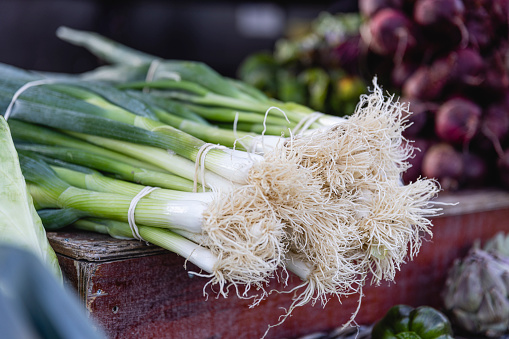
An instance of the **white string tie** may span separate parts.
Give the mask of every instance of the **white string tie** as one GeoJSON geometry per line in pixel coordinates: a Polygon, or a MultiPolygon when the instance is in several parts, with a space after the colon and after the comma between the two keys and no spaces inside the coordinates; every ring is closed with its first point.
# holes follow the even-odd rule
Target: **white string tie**
{"type": "MultiPolygon", "coordinates": [[[[150,64],[146,75],[145,82],[148,83],[154,81],[155,76],[157,70],[162,63],[164,61],[161,59],[154,59],[150,64]]],[[[171,79],[177,81],[181,81],[181,76],[176,72],[171,72],[167,71],[169,72],[161,72],[159,77],[162,78],[171,79]]],[[[150,88],[146,86],[142,89],[144,93],[148,93],[150,90],[150,88]]]]}
{"type": "MultiPolygon", "coordinates": [[[[237,126],[238,124],[239,112],[236,112],[233,124],[233,131],[235,138],[234,145],[233,143],[233,148],[235,151],[237,142],[239,142],[245,150],[249,150],[249,147],[241,140],[246,137],[244,137],[240,138],[238,135],[237,126]]],[[[250,157],[249,151],[248,154],[250,157]]],[[[250,136],[245,136],[248,137],[250,136]]]]}
{"type": "MultiPolygon", "coordinates": [[[[264,150],[265,149],[264,138],[267,128],[266,121],[270,111],[274,109],[280,111],[283,115],[287,122],[290,123],[290,121],[284,111],[278,107],[274,106],[270,106],[266,111],[264,116],[263,125],[264,128],[261,134],[262,135],[257,136],[253,138],[253,142],[251,146],[250,153],[254,153],[257,148],[258,144],[262,144],[262,150],[264,150]]],[[[291,129],[289,128],[290,133],[291,133],[291,129]]]]}
{"type": "Polygon", "coordinates": [[[200,148],[197,154],[195,164],[194,182],[193,191],[195,194],[197,191],[198,177],[199,171],[201,175],[201,179],[202,189],[204,193],[206,189],[205,178],[205,160],[206,156],[210,150],[215,149],[227,149],[227,147],[220,145],[209,143],[204,143],[200,148]]]}
{"type": "Polygon", "coordinates": [[[297,135],[302,135],[305,131],[309,129],[313,123],[314,123],[323,116],[324,116],[324,114],[319,112],[315,112],[311,114],[310,114],[301,120],[294,129],[294,133],[297,135]]]}
{"type": "MultiPolygon", "coordinates": [[[[162,60],[160,59],[156,59],[152,60],[149,66],[149,68],[146,75],[145,82],[152,82],[153,80],[157,69],[160,65],[162,60]]],[[[143,89],[143,93],[147,93],[151,90],[147,87],[144,87],[143,89]]]]}
{"type": "Polygon", "coordinates": [[[158,189],[158,187],[154,187],[146,186],[131,200],[130,205],[128,211],[128,222],[131,229],[132,234],[134,238],[141,241],[144,240],[141,236],[139,232],[139,230],[135,222],[135,210],[136,206],[141,199],[156,189],[158,189]]]}
{"type": "Polygon", "coordinates": [[[23,92],[27,90],[28,88],[36,86],[45,84],[49,84],[59,82],[61,82],[61,80],[51,79],[39,79],[41,80],[36,80],[26,83],[15,92],[5,112],[4,117],[5,120],[9,120],[8,119],[12,111],[13,106],[15,102],[23,92]]]}

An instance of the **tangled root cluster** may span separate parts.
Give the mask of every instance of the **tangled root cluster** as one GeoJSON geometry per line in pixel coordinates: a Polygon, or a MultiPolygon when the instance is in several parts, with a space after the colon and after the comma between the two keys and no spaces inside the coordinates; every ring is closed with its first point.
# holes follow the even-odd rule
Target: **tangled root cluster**
{"type": "Polygon", "coordinates": [[[393,96],[385,96],[374,80],[373,92],[362,96],[354,114],[343,122],[328,128],[293,137],[264,155],[263,160],[255,162],[250,171],[248,183],[215,199],[204,216],[206,244],[219,258],[213,282],[220,286],[220,293],[227,294],[227,283],[245,285],[244,292],[236,293],[245,298],[253,286],[259,292],[255,304],[268,295],[264,288],[278,268],[289,269],[303,279],[303,283],[289,292],[302,291],[294,295],[293,302],[282,321],[297,307],[309,302],[325,304],[331,296],[342,297],[359,293],[359,307],[362,296],[362,289],[369,277],[376,284],[383,280],[393,280],[396,272],[408,258],[412,259],[419,251],[424,234],[432,235],[430,218],[439,214],[440,208],[434,208],[431,201],[439,191],[439,185],[433,180],[421,179],[404,186],[400,179],[402,173],[409,167],[408,158],[412,156],[413,148],[402,135],[405,128],[408,107],[394,100],[393,96]]]}
{"type": "Polygon", "coordinates": [[[292,255],[290,260],[308,263],[304,274],[300,268],[299,276],[305,275],[304,291],[294,297],[294,301],[288,313],[295,307],[319,300],[324,304],[328,301],[327,295],[334,295],[338,298],[360,292],[370,275],[374,284],[384,280],[393,280],[396,272],[408,257],[413,258],[419,251],[423,234],[432,235],[430,217],[438,215],[440,211],[430,202],[440,190],[435,180],[421,179],[406,186],[400,181],[401,174],[409,167],[408,158],[412,156],[413,149],[402,135],[408,114],[408,106],[395,101],[393,96],[386,97],[374,80],[374,89],[372,93],[362,96],[354,114],[343,122],[330,128],[317,130],[304,136],[297,137],[287,142],[286,147],[299,151],[300,165],[311,170],[316,179],[321,183],[323,204],[317,206],[312,225],[308,223],[287,230],[292,255]]]}

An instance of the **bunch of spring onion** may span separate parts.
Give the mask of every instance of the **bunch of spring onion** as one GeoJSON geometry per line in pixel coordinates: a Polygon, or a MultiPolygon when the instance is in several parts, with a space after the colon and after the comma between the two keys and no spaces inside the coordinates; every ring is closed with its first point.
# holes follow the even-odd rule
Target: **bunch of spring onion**
{"type": "MultiPolygon", "coordinates": [[[[42,80],[37,86],[28,87],[27,83],[40,80],[37,75],[8,68],[0,85],[0,97],[12,118],[65,131],[68,136],[132,157],[200,184],[216,192],[203,215],[200,233],[203,243],[221,260],[229,260],[229,272],[235,272],[235,281],[259,287],[273,276],[275,269],[283,265],[303,279],[303,292],[295,296],[292,308],[316,299],[325,302],[328,295],[344,296],[359,292],[372,272],[373,280],[393,279],[395,272],[408,256],[416,255],[421,243],[421,230],[430,233],[430,217],[440,212],[429,203],[439,190],[434,181],[421,179],[404,187],[400,182],[400,175],[407,167],[406,160],[413,150],[402,137],[407,107],[384,95],[375,82],[372,94],[363,96],[354,114],[348,119],[327,128],[317,128],[306,134],[277,139],[272,148],[264,149],[263,155],[225,148],[211,149],[205,157],[200,155],[206,142],[189,134],[201,133],[207,136],[207,125],[174,112],[162,102],[158,92],[140,93],[122,92],[110,86],[63,77],[42,80]],[[173,113],[174,127],[162,121],[166,113],[173,113]],[[186,133],[176,127],[184,125],[188,128],[202,130],[186,133]],[[205,166],[197,171],[194,163],[205,166]],[[217,180],[207,179],[213,172],[217,180]]],[[[207,76],[193,78],[190,68],[196,70],[193,63],[169,62],[179,77],[170,85],[181,86],[171,97],[199,105],[206,101],[192,101],[191,97],[216,98],[220,94],[222,102],[242,102],[252,108],[258,103],[258,114],[279,103],[258,101],[246,88],[221,77],[219,82],[206,84],[207,76]],[[222,83],[228,83],[239,92],[234,98],[210,91],[208,87],[223,90],[222,83]]],[[[35,145],[24,145],[24,150],[67,161],[78,158],[63,151],[35,145]]],[[[232,146],[221,140],[222,133],[216,133],[215,143],[232,146]]],[[[290,105],[281,103],[280,108],[288,114],[290,105]]],[[[300,117],[290,121],[290,128],[298,124],[300,117]]]]}
{"type": "MultiPolygon", "coordinates": [[[[261,138],[240,134],[239,130],[255,131],[277,135],[285,132],[289,126],[296,134],[306,129],[335,125],[323,133],[317,133],[311,138],[292,138],[292,146],[298,148],[303,158],[300,164],[325,176],[324,187],[329,189],[328,196],[339,197],[340,206],[356,201],[356,213],[360,210],[359,201],[373,203],[371,196],[392,188],[375,187],[386,178],[393,185],[399,186],[399,177],[409,166],[406,161],[413,151],[411,147],[404,146],[405,142],[401,135],[406,126],[403,116],[408,116],[408,106],[384,97],[380,88],[374,83],[373,95],[362,96],[355,115],[348,122],[323,114],[312,113],[307,107],[272,100],[245,84],[222,77],[204,64],[171,60],[163,60],[117,43],[97,34],[60,27],[56,33],[60,38],[73,44],[83,46],[100,58],[115,66],[102,68],[84,75],[84,78],[95,79],[116,83],[119,88],[127,89],[131,95],[157,106],[175,111],[174,106],[181,106],[192,114],[197,114],[208,121],[215,124],[235,122],[237,146],[256,151],[266,151],[265,143],[273,145],[282,141],[278,138],[270,138],[265,135],[261,138]],[[281,111],[288,120],[285,124],[281,111]]],[[[423,197],[424,201],[438,192],[435,183],[422,181],[406,187],[429,192],[423,197]]],[[[375,276],[377,281],[384,275],[392,278],[398,265],[391,262],[387,265],[381,264],[377,267],[375,276]]],[[[351,217],[344,213],[339,223],[351,223],[351,217]]],[[[370,251],[384,253],[386,246],[380,246],[370,251]]],[[[223,145],[232,146],[228,141],[218,141],[223,145]]],[[[391,218],[386,214],[389,225],[391,218]]],[[[425,220],[421,218],[417,224],[425,220]]],[[[309,242],[306,237],[303,242],[309,242]]]]}
{"type": "MultiPolygon", "coordinates": [[[[29,87],[21,93],[16,89],[31,81],[29,73],[4,66],[5,76],[1,82],[0,95],[7,110],[17,138],[32,144],[18,145],[19,149],[40,154],[60,160],[78,162],[129,180],[140,181],[148,176],[154,179],[161,177],[157,172],[123,163],[119,155],[114,162],[95,152],[92,146],[77,146],[77,136],[105,147],[127,153],[142,160],[148,160],[161,169],[175,172],[189,178],[197,176],[193,161],[198,161],[199,148],[206,143],[159,122],[140,115],[136,115],[112,103],[118,101],[126,105],[121,92],[112,90],[103,93],[110,101],[91,91],[93,85],[68,82],[64,84],[41,84],[29,87]],[[67,134],[54,137],[57,128],[72,133],[76,140],[71,142],[67,134]],[[46,133],[35,130],[36,123],[54,128],[46,133]],[[24,126],[14,129],[19,119],[34,124],[31,128],[24,126]],[[33,143],[50,143],[44,147],[33,143]]],[[[216,190],[213,200],[205,205],[201,200],[190,207],[168,208],[153,213],[154,219],[178,218],[172,214],[187,212],[193,216],[188,223],[194,222],[192,232],[206,235],[203,245],[210,247],[221,260],[221,265],[231,266],[235,279],[226,280],[245,283],[247,287],[267,280],[281,264],[288,246],[283,240],[285,236],[283,218],[279,215],[291,215],[294,209],[304,207],[315,196],[319,196],[319,189],[308,170],[299,166],[292,157],[292,153],[278,154],[268,154],[263,157],[223,148],[210,150],[204,162],[205,168],[218,173],[209,181],[211,171],[203,170],[206,186],[216,190]]],[[[53,196],[49,202],[41,201],[40,206],[75,207],[62,205],[64,201],[75,201],[67,196],[75,191],[66,189],[38,196],[53,196]],[[57,198],[64,193],[62,200],[57,198]]],[[[179,227],[179,221],[166,220],[166,227],[179,227]]],[[[115,213],[125,221],[127,210],[115,213]]],[[[104,86],[95,85],[94,91],[107,90],[104,86]]],[[[92,204],[99,201],[92,195],[87,198],[92,204]]],[[[99,203],[97,213],[106,213],[99,203]]],[[[147,220],[142,222],[151,225],[147,220]]]]}

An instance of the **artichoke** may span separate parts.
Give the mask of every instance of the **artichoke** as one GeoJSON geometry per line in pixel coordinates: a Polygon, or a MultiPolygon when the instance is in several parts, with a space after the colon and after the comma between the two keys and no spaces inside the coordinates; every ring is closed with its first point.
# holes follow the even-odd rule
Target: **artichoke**
{"type": "Polygon", "coordinates": [[[509,326],[509,258],[497,249],[504,248],[505,239],[498,234],[494,239],[488,242],[483,250],[476,246],[472,248],[463,260],[456,260],[449,272],[446,282],[443,298],[445,308],[451,315],[452,321],[459,327],[473,334],[491,337],[499,337],[508,332],[509,326]]]}

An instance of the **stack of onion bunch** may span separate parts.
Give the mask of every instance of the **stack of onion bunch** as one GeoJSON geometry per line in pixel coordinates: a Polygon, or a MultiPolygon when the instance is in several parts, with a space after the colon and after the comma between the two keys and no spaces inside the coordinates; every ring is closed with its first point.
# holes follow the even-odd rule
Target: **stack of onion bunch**
{"type": "Polygon", "coordinates": [[[417,140],[422,151],[421,155],[413,159],[414,169],[406,174],[405,180],[411,181],[421,175],[437,178],[445,189],[453,189],[491,185],[499,186],[508,184],[509,152],[509,69],[506,56],[509,43],[508,33],[509,25],[508,19],[509,3],[505,0],[361,0],[358,5],[365,21],[361,30],[363,43],[369,51],[369,66],[371,74],[377,74],[383,86],[399,94],[411,104],[413,126],[406,131],[407,136],[417,140]]]}
{"type": "MultiPolygon", "coordinates": [[[[356,268],[348,270],[347,278],[337,275],[335,267],[349,265],[354,262],[358,265],[368,265],[359,271],[374,270],[376,282],[383,278],[393,278],[396,269],[406,255],[406,249],[395,256],[385,255],[389,248],[406,248],[411,236],[418,245],[417,233],[406,233],[402,240],[403,246],[394,246],[391,241],[383,238],[384,231],[372,229],[361,242],[371,243],[361,255],[350,248],[358,248],[358,229],[373,228],[366,220],[364,212],[376,214],[381,228],[400,223],[404,225],[423,225],[424,215],[419,217],[419,221],[406,219],[410,215],[404,210],[413,208],[428,200],[438,191],[434,182],[423,180],[414,182],[404,188],[399,185],[401,174],[409,167],[406,161],[414,150],[402,137],[406,122],[405,117],[410,114],[406,105],[385,97],[375,82],[372,95],[363,95],[353,116],[347,120],[316,112],[292,103],[283,103],[270,99],[246,84],[225,79],[202,64],[160,59],[121,45],[96,34],[62,27],[56,32],[59,37],[74,44],[83,46],[100,58],[114,64],[84,75],[84,78],[111,82],[140,99],[164,109],[169,109],[176,104],[182,104],[215,125],[218,121],[235,122],[236,130],[261,131],[263,136],[238,135],[237,144],[249,150],[263,152],[282,143],[280,136],[270,138],[265,134],[302,134],[307,129],[315,131],[304,136],[291,138],[291,142],[282,146],[298,150],[301,165],[313,171],[321,182],[322,191],[328,202],[335,200],[340,206],[342,214],[333,213],[333,224],[353,225],[353,235],[349,235],[348,226],[342,226],[336,239],[325,246],[322,237],[310,240],[308,232],[291,232],[302,238],[292,241],[298,253],[309,253],[304,247],[319,248],[311,250],[310,262],[323,262],[323,252],[349,241],[351,246],[343,246],[326,266],[315,268],[319,273],[316,278],[318,289],[323,288],[323,272],[333,272],[338,281],[350,281],[344,291],[348,290],[357,282],[362,285],[365,278],[351,279],[358,272],[356,268]],[[400,194],[410,196],[416,191],[427,192],[410,207],[404,203],[394,204],[385,192],[393,192],[407,188],[409,192],[400,194]],[[193,76],[198,70],[207,70],[198,78],[193,76]],[[403,209],[398,211],[388,207],[395,205],[403,209]],[[279,126],[272,122],[279,117],[279,126]],[[376,259],[376,253],[380,253],[381,260],[376,259]],[[121,74],[118,69],[130,71],[121,74]],[[375,233],[378,240],[372,242],[375,233]],[[253,119],[258,119],[256,124],[252,124],[253,119]],[[361,220],[357,225],[353,220],[361,220]]],[[[327,226],[320,234],[330,234],[331,227],[327,226]]],[[[288,222],[298,229],[293,215],[288,222]]],[[[209,142],[218,142],[228,146],[223,139],[209,142]]],[[[331,212],[326,212],[326,218],[330,219],[331,212]]],[[[326,291],[338,290],[335,286],[326,291]]],[[[179,128],[185,124],[173,125],[179,128]]]]}
{"type": "Polygon", "coordinates": [[[498,233],[483,246],[482,250],[476,243],[465,258],[456,260],[449,272],[444,291],[443,299],[445,308],[451,315],[454,324],[471,335],[482,335],[488,337],[498,338],[509,332],[509,238],[506,234],[498,233]]]}
{"type": "MultiPolygon", "coordinates": [[[[373,93],[362,96],[355,112],[349,119],[339,120],[323,114],[303,124],[312,129],[305,133],[293,133],[296,127],[311,114],[309,109],[268,99],[248,86],[222,77],[201,64],[159,60],[157,69],[170,69],[163,80],[121,84],[116,76],[108,81],[118,87],[62,75],[43,79],[40,75],[3,66],[0,92],[1,104],[7,108],[20,151],[26,152],[30,164],[49,164],[48,179],[35,176],[31,183],[32,191],[41,208],[62,208],[82,211],[73,218],[88,216],[117,220],[113,228],[125,227],[133,194],[124,193],[127,182],[122,182],[120,190],[98,193],[98,186],[87,186],[93,179],[67,180],[59,162],[90,166],[101,173],[131,181],[159,180],[158,172],[168,172],[188,180],[194,185],[200,183],[206,198],[197,198],[193,192],[173,194],[180,208],[162,205],[152,197],[159,189],[142,198],[136,208],[134,218],[140,226],[169,228],[209,250],[217,260],[212,267],[213,283],[219,283],[224,296],[229,283],[246,286],[244,296],[255,286],[265,298],[264,284],[274,277],[278,268],[288,269],[303,279],[304,291],[294,297],[292,308],[316,300],[326,301],[329,295],[343,296],[358,293],[371,274],[374,282],[393,279],[396,271],[405,260],[418,252],[423,232],[431,234],[429,218],[440,212],[429,202],[439,190],[435,181],[422,179],[405,186],[400,183],[400,174],[408,168],[407,160],[413,150],[401,135],[405,125],[406,106],[385,95],[375,82],[373,93]],[[267,109],[274,106],[285,112],[290,122],[281,126],[291,137],[273,136],[272,147],[260,147],[256,153],[233,150],[229,135],[237,133],[202,122],[195,114],[182,114],[185,110],[198,105],[206,111],[215,105],[229,105],[231,112],[246,106],[245,119],[257,119],[263,125],[267,109]],[[24,123],[39,129],[33,134],[27,126],[13,127],[24,123]],[[120,203],[114,208],[108,208],[107,201],[120,203]],[[173,108],[178,106],[186,108],[177,114],[173,108]],[[145,88],[158,88],[144,93],[145,88]]],[[[268,137],[251,132],[243,139],[258,139],[263,146],[268,137]]],[[[92,220],[88,227],[104,232],[106,223],[92,220]]],[[[131,69],[152,68],[154,60],[149,58],[149,64],[142,63],[131,69]]],[[[96,37],[105,48],[112,43],[96,37]]],[[[81,37],[94,37],[90,33],[76,32],[81,37]]],[[[119,75],[115,67],[106,69],[119,75]]]]}

